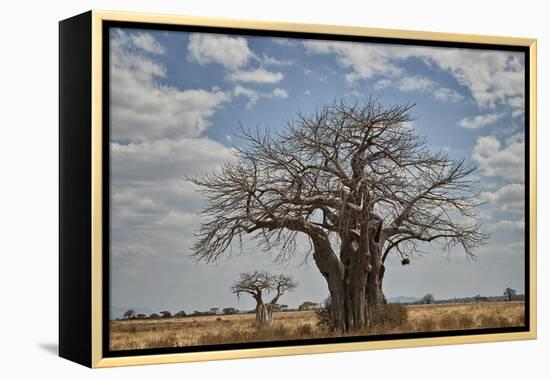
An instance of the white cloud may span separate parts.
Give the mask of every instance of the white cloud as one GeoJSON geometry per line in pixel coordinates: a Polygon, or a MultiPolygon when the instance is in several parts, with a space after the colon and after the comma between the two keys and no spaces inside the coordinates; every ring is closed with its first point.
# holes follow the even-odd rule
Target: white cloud
{"type": "Polygon", "coordinates": [[[239,96],[245,96],[249,98],[249,105],[246,105],[250,108],[255,104],[260,97],[260,96],[257,91],[254,90],[240,85],[236,85],[233,91],[234,96],[238,97],[239,96]]]}
{"type": "Polygon", "coordinates": [[[248,97],[249,100],[245,107],[250,110],[257,102],[261,98],[288,98],[288,92],[284,89],[280,88],[276,88],[270,92],[262,92],[254,90],[250,88],[239,85],[236,85],[233,91],[233,95],[237,97],[242,96],[248,97]]]}
{"type": "MultiPolygon", "coordinates": [[[[338,64],[349,71],[345,76],[346,81],[351,84],[359,80],[365,80],[377,77],[385,78],[400,77],[405,75],[405,70],[399,63],[410,58],[417,58],[430,65],[434,64],[441,69],[452,74],[459,84],[467,88],[480,107],[492,108],[498,104],[507,104],[515,110],[521,109],[524,96],[524,63],[521,53],[483,50],[388,45],[348,42],[305,41],[304,45],[308,53],[334,55],[338,64]]],[[[444,98],[448,99],[450,92],[443,90],[433,95],[438,99],[444,98]]],[[[455,102],[457,97],[452,95],[455,102]]]]}
{"type": "Polygon", "coordinates": [[[287,98],[288,96],[288,92],[284,89],[280,88],[276,88],[272,91],[272,95],[275,97],[283,98],[287,98]]]}
{"type": "Polygon", "coordinates": [[[444,87],[439,87],[437,83],[430,79],[422,76],[412,75],[414,76],[403,76],[392,80],[388,79],[381,79],[375,82],[373,86],[374,90],[381,90],[392,86],[404,92],[410,92],[414,91],[423,92],[429,92],[436,100],[444,102],[458,102],[464,98],[461,94],[451,89],[444,87]]]}
{"type": "Polygon", "coordinates": [[[323,41],[309,40],[304,42],[307,52],[314,54],[331,54],[336,55],[337,64],[345,68],[350,68],[352,71],[345,76],[347,82],[351,83],[358,80],[371,78],[376,75],[387,76],[398,76],[404,71],[388,59],[393,55],[397,56],[396,52],[389,52],[392,48],[391,45],[380,45],[346,42],[329,42],[323,41]]]}
{"type": "Polygon", "coordinates": [[[509,106],[513,108],[512,115],[514,117],[518,117],[524,115],[525,111],[524,102],[524,98],[521,96],[517,96],[515,97],[509,97],[508,102],[509,106]]]}
{"type": "Polygon", "coordinates": [[[286,38],[280,38],[272,37],[271,40],[273,42],[276,44],[283,46],[294,46],[298,45],[298,40],[294,39],[286,38]]]}
{"type": "Polygon", "coordinates": [[[180,178],[184,175],[195,174],[205,171],[217,166],[223,161],[232,160],[232,150],[215,141],[204,137],[198,138],[160,139],[149,142],[131,143],[127,144],[111,143],[111,154],[113,161],[113,177],[119,180],[150,181],[154,182],[172,178],[180,178]]]}
{"type": "Polygon", "coordinates": [[[522,220],[512,221],[514,220],[503,220],[493,224],[489,226],[490,231],[523,231],[525,228],[525,222],[522,218],[522,220]]]}
{"type": "Polygon", "coordinates": [[[282,80],[285,76],[281,73],[268,71],[262,68],[258,68],[258,69],[247,71],[240,70],[232,72],[228,76],[228,80],[236,82],[242,82],[265,83],[276,83],[282,80]]]}
{"type": "Polygon", "coordinates": [[[478,115],[474,117],[468,117],[464,118],[458,122],[458,126],[468,129],[477,129],[485,127],[493,124],[503,117],[505,115],[501,113],[487,113],[489,114],[478,115]]]}
{"type": "Polygon", "coordinates": [[[112,185],[111,190],[111,223],[113,248],[118,250],[129,258],[143,258],[137,251],[126,248],[137,243],[154,247],[145,255],[149,258],[172,255],[187,258],[182,250],[187,241],[191,240],[193,231],[200,222],[199,211],[203,205],[201,196],[196,190],[195,185],[185,179],[185,175],[196,175],[218,168],[222,163],[234,159],[233,150],[205,137],[199,138],[161,139],[150,142],[123,144],[111,142],[112,185]],[[178,245],[178,249],[161,247],[167,240],[174,244],[178,245]]]}
{"type": "Polygon", "coordinates": [[[487,202],[495,207],[496,210],[502,211],[523,212],[525,199],[525,186],[522,184],[517,184],[516,183],[503,186],[494,192],[481,192],[480,198],[483,202],[487,202]]]}
{"type": "Polygon", "coordinates": [[[131,41],[125,33],[121,32],[112,38],[111,59],[111,112],[112,138],[116,140],[139,141],[148,141],[154,139],[168,137],[176,138],[181,137],[198,136],[211,125],[211,117],[223,104],[231,99],[230,95],[215,88],[210,91],[199,89],[189,89],[185,90],[170,86],[158,84],[157,80],[166,76],[166,67],[130,48],[131,41]]]}
{"type": "Polygon", "coordinates": [[[507,139],[503,146],[496,136],[484,136],[477,139],[472,155],[473,159],[479,166],[483,175],[490,177],[500,177],[508,181],[523,181],[525,177],[525,173],[524,164],[525,164],[524,155],[525,150],[523,133],[518,133],[507,139]]]}
{"type": "Polygon", "coordinates": [[[264,54],[260,57],[255,54],[249,47],[246,39],[242,37],[233,37],[218,35],[200,33],[190,34],[188,46],[188,59],[197,62],[202,65],[210,63],[217,63],[223,65],[227,71],[226,79],[235,82],[246,82],[274,84],[280,81],[284,78],[284,74],[267,70],[263,68],[245,69],[249,64],[251,60],[259,61],[262,65],[281,66],[287,66],[293,63],[287,60],[280,60],[268,55],[264,54]]]}
{"type": "Polygon", "coordinates": [[[413,55],[433,61],[442,69],[451,73],[461,85],[467,87],[479,106],[492,108],[498,104],[506,105],[510,98],[524,98],[524,63],[519,53],[500,51],[459,49],[436,48],[421,48],[413,55]]]}
{"type": "Polygon", "coordinates": [[[380,79],[374,84],[374,88],[375,90],[379,90],[384,89],[388,87],[392,84],[391,80],[387,79],[380,79]]]}
{"type": "Polygon", "coordinates": [[[158,54],[165,54],[166,50],[155,38],[150,35],[152,34],[142,32],[137,34],[131,34],[131,39],[133,44],[137,47],[148,52],[158,54]]]}
{"type": "Polygon", "coordinates": [[[408,92],[409,91],[424,91],[432,89],[435,84],[432,80],[421,76],[407,76],[400,79],[398,86],[399,90],[408,92]]]}
{"type": "Polygon", "coordinates": [[[458,102],[464,99],[464,96],[457,92],[451,89],[443,87],[439,87],[434,89],[432,94],[435,99],[443,102],[454,103],[458,102]]]}
{"type": "Polygon", "coordinates": [[[217,63],[222,65],[229,69],[235,70],[246,65],[251,58],[255,57],[254,53],[249,49],[246,38],[240,37],[230,37],[222,35],[218,35],[201,33],[190,34],[188,46],[188,58],[203,65],[209,63],[217,63]]]}
{"type": "Polygon", "coordinates": [[[270,56],[263,54],[261,59],[259,59],[261,63],[266,65],[283,66],[289,66],[293,64],[292,61],[286,60],[280,60],[270,56]]]}

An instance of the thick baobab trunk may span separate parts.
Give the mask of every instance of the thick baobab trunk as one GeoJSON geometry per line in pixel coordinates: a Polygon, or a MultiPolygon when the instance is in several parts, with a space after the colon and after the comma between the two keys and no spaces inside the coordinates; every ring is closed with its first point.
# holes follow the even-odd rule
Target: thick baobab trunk
{"type": "Polygon", "coordinates": [[[350,242],[342,246],[341,256],[345,256],[340,262],[328,244],[314,242],[314,259],[318,268],[325,278],[329,289],[331,302],[330,310],[333,330],[338,330],[342,332],[348,332],[353,329],[360,329],[369,325],[374,310],[377,305],[387,302],[382,290],[382,283],[384,272],[379,243],[370,242],[369,251],[360,251],[354,243],[350,242]]]}
{"type": "Polygon", "coordinates": [[[339,330],[343,332],[347,331],[345,311],[344,274],[344,269],[342,264],[334,253],[328,240],[318,239],[313,239],[314,252],[313,256],[316,264],[319,270],[327,282],[331,300],[330,312],[331,326],[333,330],[339,330]]]}
{"type": "Polygon", "coordinates": [[[263,326],[272,323],[272,305],[270,304],[259,303],[256,307],[256,316],[255,325],[258,326],[263,326]]]}
{"type": "Polygon", "coordinates": [[[363,328],[366,324],[367,320],[367,314],[365,290],[365,286],[366,274],[361,274],[357,272],[348,272],[345,282],[345,306],[347,330],[363,328]]]}
{"type": "Polygon", "coordinates": [[[366,295],[365,290],[368,271],[368,265],[366,261],[360,259],[356,261],[347,261],[341,262],[334,253],[330,246],[314,242],[314,259],[320,271],[326,280],[330,294],[331,305],[330,307],[331,323],[333,330],[344,332],[364,327],[367,321],[366,302],[366,295]]]}
{"type": "Polygon", "coordinates": [[[371,243],[370,247],[372,256],[371,265],[371,270],[368,276],[365,291],[367,312],[369,321],[369,325],[372,325],[371,319],[373,319],[373,315],[378,305],[387,303],[382,287],[385,270],[382,260],[382,243],[371,243]]]}
{"type": "Polygon", "coordinates": [[[383,292],[382,286],[383,278],[384,267],[382,264],[377,270],[372,272],[369,275],[365,291],[366,297],[366,304],[368,317],[369,321],[369,325],[373,325],[372,321],[374,317],[373,315],[376,307],[382,304],[386,304],[387,302],[386,298],[383,292]]]}

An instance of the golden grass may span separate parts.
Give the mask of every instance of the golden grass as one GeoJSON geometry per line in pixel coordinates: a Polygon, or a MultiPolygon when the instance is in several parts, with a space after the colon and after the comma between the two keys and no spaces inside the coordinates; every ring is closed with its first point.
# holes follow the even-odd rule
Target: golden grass
{"type": "MultiPolygon", "coordinates": [[[[214,344],[239,343],[258,341],[305,339],[342,336],[340,333],[331,333],[318,326],[315,311],[304,311],[300,312],[274,312],[272,325],[260,328],[254,326],[255,314],[246,314],[160,319],[110,321],[110,350],[122,350],[214,344]]],[[[494,302],[459,304],[413,305],[407,306],[407,320],[399,325],[382,325],[351,333],[356,335],[426,332],[471,329],[508,327],[524,325],[524,301],[515,302],[494,302]]]]}

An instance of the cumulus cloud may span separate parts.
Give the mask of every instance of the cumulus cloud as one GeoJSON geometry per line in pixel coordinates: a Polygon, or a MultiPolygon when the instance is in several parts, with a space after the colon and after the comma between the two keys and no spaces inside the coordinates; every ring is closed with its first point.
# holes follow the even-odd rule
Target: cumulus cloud
{"type": "Polygon", "coordinates": [[[244,66],[255,56],[248,46],[247,40],[242,37],[231,37],[223,35],[208,34],[202,33],[194,33],[189,36],[188,51],[188,57],[191,61],[195,61],[202,65],[210,63],[217,63],[222,65],[229,69],[237,69],[244,66]]]}
{"type": "Polygon", "coordinates": [[[130,38],[132,42],[135,46],[144,50],[151,53],[158,54],[165,54],[166,50],[157,40],[148,33],[142,33],[132,34],[130,38]]]}
{"type": "Polygon", "coordinates": [[[369,79],[376,75],[387,76],[399,76],[403,71],[398,65],[393,62],[391,58],[401,59],[407,56],[399,53],[399,49],[392,45],[381,45],[347,42],[333,42],[312,40],[308,40],[303,42],[307,52],[313,54],[331,54],[336,56],[337,63],[343,67],[352,70],[345,77],[347,82],[352,82],[363,79],[369,79]]]}
{"type": "Polygon", "coordinates": [[[127,33],[120,29],[113,29],[113,35],[110,41],[111,45],[111,48],[116,50],[122,48],[133,50],[134,52],[138,51],[162,55],[166,53],[166,50],[150,33],[142,32],[127,33]]]}
{"type": "Polygon", "coordinates": [[[478,115],[474,117],[468,117],[464,118],[458,122],[458,126],[468,129],[477,129],[485,127],[493,124],[503,117],[505,115],[501,113],[487,113],[489,114],[478,115]]]}
{"type": "MultiPolygon", "coordinates": [[[[166,77],[166,67],[132,48],[134,45],[133,38],[121,31],[112,38],[110,67],[111,71],[111,108],[112,138],[116,140],[148,141],[159,138],[168,137],[181,137],[198,136],[211,125],[211,117],[223,104],[231,99],[231,95],[216,89],[209,90],[199,89],[182,89],[167,85],[161,85],[157,80],[166,77]]],[[[144,37],[142,33],[139,40],[149,40],[154,37],[144,37]]],[[[153,46],[159,42],[149,42],[153,46]]]]}
{"type": "Polygon", "coordinates": [[[158,80],[169,76],[166,67],[152,58],[151,54],[164,54],[166,49],[151,35],[146,33],[130,33],[118,31],[111,36],[111,121],[111,205],[112,249],[115,259],[127,257],[133,264],[142,260],[170,256],[184,256],[185,242],[191,239],[193,227],[200,222],[198,211],[202,204],[201,198],[193,184],[185,180],[185,176],[198,174],[217,168],[224,162],[233,159],[233,150],[202,135],[211,124],[211,117],[233,96],[215,88],[211,90],[178,88],[163,84],[158,80]]]}
{"type": "Polygon", "coordinates": [[[502,220],[491,225],[490,225],[489,229],[492,231],[523,231],[525,228],[525,222],[522,218],[521,220],[502,220]]]}
{"type": "MultiPolygon", "coordinates": [[[[287,60],[280,60],[266,54],[259,56],[249,48],[247,38],[199,33],[190,34],[188,46],[188,59],[202,65],[210,63],[215,63],[223,65],[226,71],[226,80],[237,83],[264,84],[275,84],[283,80],[285,75],[280,72],[271,71],[262,67],[252,68],[250,64],[254,61],[266,66],[287,66],[293,63],[287,60]]],[[[233,90],[234,96],[245,96],[249,98],[246,108],[251,109],[260,98],[287,97],[288,93],[285,89],[277,88],[268,93],[237,85],[233,90]]]]}
{"type": "Polygon", "coordinates": [[[415,75],[410,76],[403,76],[399,78],[391,80],[389,79],[381,79],[375,82],[373,86],[375,90],[379,90],[391,87],[398,89],[403,92],[410,92],[414,91],[419,92],[430,92],[433,98],[439,101],[451,103],[458,102],[464,98],[461,94],[449,88],[439,86],[437,83],[430,79],[423,76],[415,75]]]}
{"type": "Polygon", "coordinates": [[[267,65],[280,66],[289,66],[293,64],[293,62],[289,60],[280,60],[268,55],[264,54],[263,54],[260,60],[263,64],[267,65]]]}
{"type": "Polygon", "coordinates": [[[269,71],[262,68],[257,69],[248,71],[242,71],[240,70],[232,72],[228,75],[228,80],[238,82],[268,83],[272,84],[281,81],[284,77],[283,73],[269,71]]]}
{"type": "Polygon", "coordinates": [[[387,79],[380,79],[374,84],[374,88],[375,90],[379,90],[384,89],[388,87],[392,84],[391,80],[387,79]]]}
{"type": "Polygon", "coordinates": [[[501,211],[522,212],[524,211],[525,195],[525,185],[515,183],[500,187],[496,192],[482,192],[480,197],[483,202],[487,202],[495,207],[495,209],[501,211]]]}
{"type": "Polygon", "coordinates": [[[401,91],[425,91],[432,88],[435,83],[431,80],[427,78],[420,76],[407,76],[402,78],[399,82],[398,87],[401,91]]]}
{"type": "MultiPolygon", "coordinates": [[[[479,106],[493,108],[498,104],[509,105],[515,113],[521,109],[524,96],[524,58],[522,53],[484,50],[386,45],[350,42],[316,41],[305,41],[304,45],[308,53],[334,55],[337,63],[350,71],[344,76],[348,83],[375,78],[394,78],[404,76],[406,72],[400,63],[411,58],[416,58],[428,64],[434,64],[439,68],[453,75],[460,85],[467,88],[479,106]]],[[[436,98],[451,98],[456,100],[456,96],[449,97],[449,92],[444,90],[437,92],[436,98]]],[[[386,82],[377,82],[381,84],[386,82]]]]}
{"type": "Polygon", "coordinates": [[[204,172],[218,166],[221,162],[230,160],[232,156],[232,150],[217,142],[205,137],[200,138],[160,139],[148,142],[121,144],[115,142],[111,143],[111,157],[113,161],[113,176],[117,181],[154,182],[170,179],[177,179],[186,175],[204,172]]]}
{"type": "Polygon", "coordinates": [[[435,99],[443,102],[454,103],[458,102],[464,99],[464,96],[457,92],[451,89],[444,87],[433,88],[433,96],[435,99]]]}
{"type": "Polygon", "coordinates": [[[479,137],[474,148],[472,158],[479,166],[482,174],[489,177],[499,177],[509,181],[523,181],[525,177],[525,173],[524,164],[525,164],[524,155],[525,149],[523,133],[517,133],[507,139],[504,145],[494,135],[479,137]]]}
{"type": "Polygon", "coordinates": [[[201,138],[163,139],[150,142],[132,143],[125,145],[111,142],[111,166],[112,170],[111,193],[111,231],[113,258],[118,259],[127,259],[125,263],[134,266],[144,260],[161,258],[165,261],[170,258],[185,259],[188,255],[188,245],[192,239],[193,232],[199,226],[201,219],[199,212],[203,205],[203,201],[194,184],[186,180],[185,176],[192,176],[216,169],[224,162],[234,158],[232,149],[202,136],[201,138]]]}
{"type": "Polygon", "coordinates": [[[524,98],[524,61],[522,53],[498,51],[459,49],[423,48],[419,54],[434,62],[442,69],[451,73],[460,84],[468,88],[479,106],[493,108],[498,104],[504,105],[508,104],[514,109],[520,106],[517,100],[510,105],[509,100],[513,98],[524,98]]]}
{"type": "Polygon", "coordinates": [[[237,97],[240,96],[246,96],[249,100],[247,104],[246,103],[246,108],[250,110],[257,102],[261,98],[288,98],[288,92],[284,89],[280,88],[276,88],[269,92],[265,92],[259,91],[246,87],[240,85],[236,85],[233,91],[233,95],[237,97]]]}
{"type": "Polygon", "coordinates": [[[283,98],[287,98],[288,96],[288,92],[284,89],[280,88],[276,88],[272,91],[272,95],[275,97],[283,98]]]}

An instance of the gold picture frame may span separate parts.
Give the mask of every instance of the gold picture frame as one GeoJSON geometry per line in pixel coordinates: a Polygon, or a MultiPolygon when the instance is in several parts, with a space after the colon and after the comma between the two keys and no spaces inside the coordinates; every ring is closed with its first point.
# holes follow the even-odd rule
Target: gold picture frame
{"type": "Polygon", "coordinates": [[[536,39],[371,28],[363,27],[266,22],[153,14],[100,11],[94,10],[60,23],[60,72],[61,184],[60,223],[60,356],[93,368],[228,359],[366,350],[535,339],[537,334],[536,245],[537,180],[536,155],[537,43],[536,39]],[[528,102],[524,111],[529,133],[529,177],[528,280],[528,330],[516,332],[399,339],[252,348],[141,355],[137,353],[132,355],[111,357],[105,354],[104,293],[104,233],[105,199],[104,172],[105,164],[103,151],[104,141],[103,129],[105,101],[103,97],[105,81],[103,67],[105,58],[104,25],[109,22],[120,22],[176,26],[192,26],[270,32],[310,33],[337,36],[370,37],[414,41],[421,45],[423,41],[485,45],[513,46],[525,48],[528,55],[528,102]],[[71,153],[88,154],[90,166],[82,174],[87,178],[81,183],[83,191],[72,190],[64,187],[83,166],[74,167],[70,166],[71,153]],[[76,138],[89,148],[79,152],[67,147],[76,138]],[[85,211],[77,215],[68,208],[80,202],[85,211]],[[82,66],[84,71],[69,73],[71,61],[82,66]],[[68,131],[70,122],[74,127],[74,122],[86,122],[89,126],[79,124],[80,130],[68,131]],[[73,221],[79,216],[88,218],[79,223],[73,221]],[[76,303],[81,305],[79,310],[72,309],[76,303]],[[69,111],[76,108],[83,110],[76,113],[69,111]],[[89,68],[89,78],[83,76],[89,68]]]}

